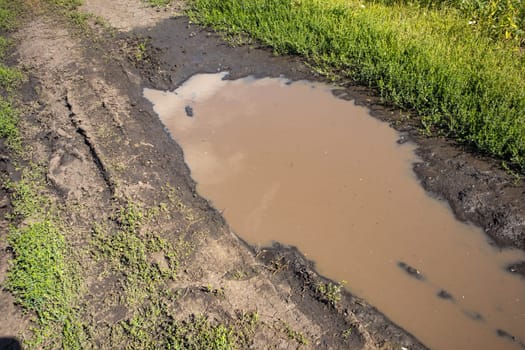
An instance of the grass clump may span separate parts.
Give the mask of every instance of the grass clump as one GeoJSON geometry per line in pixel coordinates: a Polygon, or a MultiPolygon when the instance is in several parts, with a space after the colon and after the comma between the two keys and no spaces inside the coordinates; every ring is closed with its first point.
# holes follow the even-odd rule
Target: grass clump
{"type": "Polygon", "coordinates": [[[277,54],[303,55],[318,71],[328,75],[333,74],[337,80],[364,84],[377,89],[384,100],[401,108],[415,111],[428,132],[437,131],[505,161],[525,173],[525,54],[519,49],[503,40],[495,40],[479,30],[474,30],[462,10],[452,6],[424,7],[418,2],[390,1],[386,3],[346,0],[192,0],[191,19],[233,35],[247,34],[274,48],[277,54]]]}
{"type": "Polygon", "coordinates": [[[36,326],[34,330],[34,338],[28,341],[28,346],[40,346],[70,348],[80,348],[83,335],[81,323],[76,319],[75,311],[71,308],[74,303],[75,295],[74,291],[78,288],[78,282],[71,277],[76,275],[72,273],[67,257],[65,239],[62,233],[52,221],[44,220],[29,225],[20,229],[14,229],[10,232],[8,240],[14,254],[8,274],[5,286],[16,297],[16,302],[26,310],[36,313],[36,326]]]}
{"type": "Polygon", "coordinates": [[[150,5],[159,7],[163,6],[167,6],[167,5],[171,4],[172,0],[146,0],[150,5]]]}
{"type": "Polygon", "coordinates": [[[80,286],[80,278],[74,261],[70,258],[71,254],[63,232],[56,219],[56,215],[52,214],[51,201],[43,191],[44,173],[41,167],[30,165],[23,170],[21,179],[17,182],[6,185],[13,192],[12,199],[13,210],[10,217],[11,223],[7,237],[8,243],[12,251],[13,257],[10,261],[6,279],[2,286],[14,295],[16,303],[25,310],[34,313],[32,334],[25,339],[27,347],[62,348],[80,348],[85,336],[82,324],[79,320],[75,307],[80,286]]]}
{"type": "Polygon", "coordinates": [[[22,12],[23,8],[19,1],[11,0],[0,0],[0,31],[10,31],[14,30],[17,26],[18,22],[18,18],[22,12]]]}
{"type": "Polygon", "coordinates": [[[23,79],[23,74],[19,70],[0,64],[0,85],[5,91],[11,92],[19,86],[23,79]]]}
{"type": "MultiPolygon", "coordinates": [[[[423,0],[412,1],[423,7],[434,9],[438,9],[446,7],[452,7],[457,9],[469,20],[469,24],[473,30],[480,32],[496,40],[506,40],[511,41],[521,46],[525,45],[525,3],[520,0],[441,0],[437,1],[423,0]]],[[[410,2],[406,0],[375,0],[375,2],[387,4],[405,4],[410,2]]]]}
{"type": "Polygon", "coordinates": [[[97,260],[106,262],[108,269],[114,273],[118,273],[125,277],[123,280],[125,293],[125,299],[128,306],[135,306],[150,295],[158,293],[160,287],[166,280],[175,279],[179,261],[179,254],[175,246],[155,233],[142,229],[143,224],[150,219],[148,213],[140,207],[129,202],[128,204],[117,210],[114,219],[118,226],[115,231],[105,230],[96,226],[93,230],[92,249],[97,260]],[[158,259],[152,259],[155,255],[158,259]]]}
{"type": "Polygon", "coordinates": [[[1,98],[0,99],[0,138],[5,138],[9,147],[14,150],[19,151],[21,150],[21,146],[20,135],[18,127],[18,111],[9,103],[1,98]]]}
{"type": "Polygon", "coordinates": [[[289,339],[296,341],[298,344],[303,345],[307,345],[310,343],[309,342],[305,335],[301,332],[294,330],[288,323],[284,322],[283,323],[283,330],[289,339]]]}
{"type": "Polygon", "coordinates": [[[344,281],[337,284],[330,282],[326,283],[320,282],[316,285],[316,291],[320,296],[321,300],[328,303],[334,307],[341,299],[343,287],[346,282],[344,281]]]}
{"type": "Polygon", "coordinates": [[[67,11],[70,11],[75,10],[80,6],[82,5],[82,0],[47,0],[48,2],[61,8],[67,11]]]}

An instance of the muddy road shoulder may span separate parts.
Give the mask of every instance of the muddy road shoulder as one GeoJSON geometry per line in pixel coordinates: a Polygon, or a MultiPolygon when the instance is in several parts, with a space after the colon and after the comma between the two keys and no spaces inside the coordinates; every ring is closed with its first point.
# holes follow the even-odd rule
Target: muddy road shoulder
{"type": "MultiPolygon", "coordinates": [[[[163,347],[170,338],[161,332],[171,330],[187,340],[194,331],[218,332],[226,327],[234,332],[230,341],[240,347],[313,348],[396,348],[402,346],[417,349],[425,348],[412,336],[393,324],[370,305],[341,290],[341,299],[335,302],[324,295],[318,286],[331,283],[318,275],[310,263],[293,249],[278,247],[255,252],[232,233],[220,214],[208,202],[197,195],[180,147],[168,136],[150,105],[142,96],[143,87],[172,87],[196,72],[220,69],[219,64],[228,64],[233,77],[250,74],[275,76],[285,74],[295,79],[308,77],[306,67],[295,59],[274,57],[266,50],[227,47],[216,35],[202,32],[210,46],[204,47],[185,19],[165,20],[170,24],[163,32],[171,46],[156,44],[153,34],[135,33],[119,34],[116,39],[104,29],[97,28],[98,34],[79,34],[64,21],[50,14],[32,19],[17,33],[19,61],[30,71],[35,83],[31,92],[30,111],[23,123],[23,139],[30,148],[32,161],[41,165],[46,185],[45,193],[56,206],[66,231],[66,239],[76,252],[69,258],[82,267],[82,288],[78,290],[78,314],[89,334],[88,341],[101,347],[153,345],[163,347]],[[186,47],[191,40],[190,58],[172,52],[180,61],[170,62],[168,47],[186,47]],[[180,38],[172,38],[167,33],[175,33],[180,38]]],[[[13,321],[9,330],[2,328],[2,333],[15,330],[30,337],[27,321],[13,321]]]]}

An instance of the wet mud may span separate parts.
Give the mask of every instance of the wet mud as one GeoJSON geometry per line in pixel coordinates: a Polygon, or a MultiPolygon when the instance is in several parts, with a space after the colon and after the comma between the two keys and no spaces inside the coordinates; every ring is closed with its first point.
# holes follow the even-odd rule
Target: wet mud
{"type": "MultiPolygon", "coordinates": [[[[138,305],[125,304],[127,276],[103,268],[88,251],[81,259],[83,284],[78,314],[90,328],[89,341],[97,347],[120,348],[134,339],[112,339],[112,330],[129,323],[155,298],[173,317],[166,321],[195,319],[196,315],[205,315],[213,324],[236,325],[243,313],[256,312],[260,317],[259,326],[245,343],[254,348],[339,348],[372,349],[426,349],[418,340],[395,324],[365,301],[342,291],[337,304],[326,303],[317,286],[330,283],[313,269],[311,263],[295,250],[284,247],[256,251],[234,235],[218,211],[197,194],[181,149],[167,134],[148,101],[142,97],[143,88],[158,82],[169,84],[160,47],[147,56],[149,62],[140,64],[132,46],[138,43],[136,33],[119,34],[117,41],[113,33],[97,26],[94,41],[82,36],[54,14],[31,19],[18,33],[20,62],[31,71],[38,83],[27,104],[31,111],[23,121],[23,138],[30,145],[32,161],[42,165],[46,180],[46,192],[61,208],[68,241],[81,249],[89,245],[93,236],[92,225],[104,225],[110,234],[118,223],[113,214],[131,201],[151,210],[162,208],[167,214],[141,228],[170,242],[186,244],[192,248],[181,259],[176,279],[167,283],[165,293],[150,295],[138,305]]],[[[0,336],[31,336],[31,314],[22,312],[8,292],[1,290],[0,336]]],[[[4,240],[0,242],[2,263],[0,282],[5,279],[4,261],[12,257],[4,240]]],[[[280,60],[261,50],[257,64],[263,64],[265,57],[274,62],[276,71],[280,60]]],[[[134,1],[119,0],[111,3],[111,7],[121,5],[125,11],[134,1]]],[[[148,256],[152,264],[162,265],[163,256],[148,256]]],[[[154,329],[148,336],[160,338],[163,330],[154,329]]],[[[181,43],[192,32],[179,32],[181,43]]],[[[107,2],[99,1],[102,10],[107,2]]]]}
{"type": "MultiPolygon", "coordinates": [[[[357,104],[369,107],[372,116],[385,121],[402,133],[399,139],[401,143],[411,140],[417,144],[416,154],[421,158],[413,167],[425,189],[448,202],[458,219],[471,222],[481,227],[490,238],[492,243],[504,247],[509,246],[525,249],[525,203],[522,199],[525,192],[525,182],[501,168],[501,162],[475,152],[466,145],[460,145],[437,134],[428,136],[423,130],[420,121],[409,113],[384,105],[379,97],[371,89],[354,85],[350,82],[342,81],[336,83],[344,88],[334,92],[339,98],[353,100],[357,104]]],[[[145,86],[162,90],[173,90],[193,75],[199,73],[214,73],[228,70],[230,80],[250,76],[257,77],[278,77],[283,75],[292,80],[302,79],[323,81],[322,77],[313,72],[297,57],[277,57],[269,50],[254,43],[235,48],[223,40],[221,36],[208,29],[192,24],[184,16],[161,21],[155,26],[142,29],[135,29],[132,33],[133,38],[144,38],[158,53],[154,58],[155,66],[141,70],[149,83],[145,86]]],[[[130,40],[128,35],[120,37],[123,42],[130,40]]]]}
{"type": "Polygon", "coordinates": [[[183,148],[199,193],[209,199],[223,214],[234,230],[251,244],[266,245],[273,240],[296,246],[317,264],[319,271],[332,279],[351,281],[350,290],[372,302],[390,317],[432,347],[437,349],[474,347],[478,349],[513,348],[495,335],[494,329],[501,325],[524,337],[525,319],[520,319],[525,309],[520,297],[525,294],[525,285],[500,268],[513,260],[524,258],[521,251],[499,252],[488,244],[479,229],[456,221],[451,211],[438,201],[427,196],[412,173],[412,164],[416,159],[411,144],[398,145],[399,135],[367,114],[367,109],[334,97],[329,86],[304,82],[289,83],[286,79],[260,79],[248,78],[232,81],[223,80],[227,73],[194,76],[171,93],[145,89],[145,96],[153,102],[155,110],[174,138],[183,148]],[[485,315],[486,323],[473,322],[461,312],[461,308],[472,308],[485,315]],[[451,305],[441,305],[439,299],[452,299],[450,292],[438,291],[441,285],[459,296],[451,305]],[[403,272],[421,282],[416,285],[406,281],[403,272]],[[414,310],[407,312],[406,303],[412,303],[414,310]],[[186,112],[189,106],[194,111],[190,118],[186,112]],[[412,263],[396,262],[400,257],[412,263]],[[440,262],[443,251],[448,259],[440,262]],[[389,288],[398,292],[384,293],[389,288]]]}

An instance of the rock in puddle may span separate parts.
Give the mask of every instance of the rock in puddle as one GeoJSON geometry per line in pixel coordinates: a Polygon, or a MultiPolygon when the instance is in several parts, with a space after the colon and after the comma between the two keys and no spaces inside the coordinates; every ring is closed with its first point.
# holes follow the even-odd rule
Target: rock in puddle
{"type": "Polygon", "coordinates": [[[396,264],[411,276],[419,280],[424,280],[424,278],[420,271],[417,269],[405,263],[405,262],[400,261],[396,264]]]}
{"type": "Polygon", "coordinates": [[[473,320],[478,321],[483,321],[484,319],[482,315],[477,312],[471,311],[465,311],[467,310],[463,311],[465,315],[473,320]]]}
{"type": "Polygon", "coordinates": [[[522,262],[515,263],[507,266],[506,269],[508,271],[513,274],[517,274],[520,275],[525,278],[525,261],[520,261],[522,262]]]}
{"type": "Polygon", "coordinates": [[[194,115],[193,108],[190,106],[186,106],[185,109],[186,115],[189,117],[193,117],[194,115]]]}
{"type": "Polygon", "coordinates": [[[454,297],[448,292],[444,290],[440,290],[437,294],[438,297],[442,299],[454,301],[454,297]]]}

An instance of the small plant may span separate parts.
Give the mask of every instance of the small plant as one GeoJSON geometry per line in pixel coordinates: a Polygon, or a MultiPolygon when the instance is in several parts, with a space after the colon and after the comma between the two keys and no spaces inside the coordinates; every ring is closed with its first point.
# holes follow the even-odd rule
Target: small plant
{"type": "Polygon", "coordinates": [[[316,289],[317,293],[319,293],[323,301],[335,306],[335,304],[341,300],[342,290],[347,281],[342,281],[341,283],[335,284],[331,282],[325,283],[321,282],[317,284],[316,289]]]}
{"type": "Polygon", "coordinates": [[[6,66],[0,63],[0,86],[4,89],[10,92],[17,88],[23,80],[23,74],[19,70],[12,68],[6,66]]]}
{"type": "Polygon", "coordinates": [[[288,338],[294,340],[298,343],[302,345],[308,345],[308,340],[303,333],[295,330],[287,323],[283,322],[284,331],[288,338]]]}
{"type": "Polygon", "coordinates": [[[172,1],[173,0],[146,0],[150,5],[158,7],[165,6],[169,5],[172,1]]]}
{"type": "Polygon", "coordinates": [[[346,340],[347,339],[351,336],[353,332],[353,328],[351,327],[347,328],[349,329],[344,330],[342,334],[343,338],[344,339],[346,340]]]}
{"type": "Polygon", "coordinates": [[[241,280],[245,278],[246,276],[246,274],[241,270],[236,270],[233,274],[233,279],[237,280],[241,280]]]}
{"type": "Polygon", "coordinates": [[[142,61],[146,59],[147,57],[147,41],[145,40],[141,40],[143,41],[138,42],[135,49],[135,59],[138,61],[142,61]]]}
{"type": "Polygon", "coordinates": [[[276,274],[280,272],[288,267],[288,263],[287,263],[285,258],[281,256],[282,257],[277,257],[270,261],[267,267],[272,273],[272,274],[276,274]]]}
{"type": "Polygon", "coordinates": [[[0,138],[7,138],[7,143],[10,148],[16,151],[21,151],[21,147],[20,134],[18,127],[18,111],[9,103],[1,98],[0,99],[0,138]]]}

